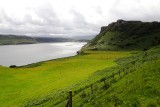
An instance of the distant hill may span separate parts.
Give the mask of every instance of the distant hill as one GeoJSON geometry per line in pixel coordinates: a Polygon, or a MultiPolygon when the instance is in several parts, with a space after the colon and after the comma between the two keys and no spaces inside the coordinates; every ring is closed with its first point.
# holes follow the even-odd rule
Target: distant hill
{"type": "Polygon", "coordinates": [[[22,36],[18,35],[20,36],[14,35],[6,35],[0,34],[0,45],[10,45],[23,44],[30,44],[37,43],[37,42],[34,38],[25,36],[22,36]]]}
{"type": "Polygon", "coordinates": [[[24,44],[28,44],[41,43],[45,43],[60,42],[88,42],[88,38],[82,37],[81,38],[71,37],[66,38],[64,37],[32,37],[20,35],[6,35],[0,34],[0,45],[11,45],[24,44]]]}
{"type": "Polygon", "coordinates": [[[89,40],[93,39],[96,35],[92,35],[88,36],[73,36],[68,38],[70,38],[76,40],[89,40]]]}
{"type": "Polygon", "coordinates": [[[160,44],[160,23],[158,22],[147,22],[135,21],[131,21],[117,20],[117,22],[114,22],[110,24],[107,26],[102,27],[100,32],[96,37],[86,44],[83,48],[84,50],[88,49],[97,50],[134,50],[144,50],[157,45],[160,44]]]}
{"type": "Polygon", "coordinates": [[[56,37],[34,37],[37,42],[42,43],[56,42],[69,42],[74,40],[72,39],[64,38],[56,37]]]}

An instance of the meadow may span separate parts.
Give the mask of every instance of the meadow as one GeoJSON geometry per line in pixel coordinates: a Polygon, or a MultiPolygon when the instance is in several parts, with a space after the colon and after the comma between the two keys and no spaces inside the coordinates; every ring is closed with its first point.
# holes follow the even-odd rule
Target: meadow
{"type": "MultiPolygon", "coordinates": [[[[80,106],[87,107],[159,107],[160,105],[160,84],[159,86],[160,81],[160,77],[159,73],[160,69],[160,47],[158,46],[147,51],[135,52],[132,53],[132,55],[124,58],[120,58],[114,61],[119,65],[113,67],[104,69],[100,71],[94,77],[94,74],[92,78],[97,78],[99,75],[99,77],[98,81],[93,82],[87,87],[83,88],[80,92],[74,94],[73,101],[73,106],[76,107],[82,107],[80,106]],[[92,83],[92,91],[91,89],[91,85],[92,83]],[[113,76],[114,73],[114,78],[113,76]]],[[[62,107],[67,101],[65,101],[55,105],[58,107],[62,107]]],[[[92,82],[91,78],[90,79],[92,82]]]]}
{"type": "Polygon", "coordinates": [[[55,106],[62,102],[64,100],[66,100],[67,93],[65,93],[71,89],[74,89],[76,93],[81,90],[82,87],[84,87],[92,82],[97,81],[103,74],[98,76],[97,74],[102,70],[105,69],[112,69],[115,65],[116,67],[118,62],[114,61],[120,58],[126,57],[131,55],[131,52],[121,51],[118,52],[114,51],[86,51],[84,55],[79,55],[72,57],[64,58],[36,63],[16,68],[9,68],[1,66],[0,67],[0,106],[2,107],[33,106],[51,106],[55,105],[55,106]],[[92,77],[92,81],[88,82],[86,82],[89,78],[89,81],[92,77]],[[95,77],[96,74],[96,79],[95,77]]]}

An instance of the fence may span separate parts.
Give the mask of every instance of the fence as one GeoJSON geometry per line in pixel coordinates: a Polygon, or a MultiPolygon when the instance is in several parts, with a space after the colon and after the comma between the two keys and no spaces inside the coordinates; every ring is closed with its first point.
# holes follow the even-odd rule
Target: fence
{"type": "MultiPolygon", "coordinates": [[[[98,81],[96,81],[96,82],[89,85],[83,88],[84,89],[79,92],[79,93],[84,90],[88,88],[90,88],[91,91],[89,92],[92,94],[94,94],[94,89],[93,91],[94,84],[103,82],[104,85],[103,85],[105,89],[108,89],[111,85],[112,83],[116,82],[116,80],[120,79],[129,73],[134,71],[136,67],[141,66],[136,64],[135,65],[135,61],[133,62],[129,63],[133,65],[129,67],[126,67],[118,71],[119,72],[111,73],[113,74],[107,77],[105,77],[101,79],[98,81]]],[[[72,92],[70,89],[69,94],[69,98],[65,107],[72,107],[72,99],[73,95],[72,97],[72,92]]]]}
{"type": "Polygon", "coordinates": [[[74,96],[79,94],[87,90],[88,95],[95,95],[95,94],[97,91],[97,89],[101,88],[102,85],[104,89],[108,89],[111,85],[113,83],[114,83],[120,79],[127,74],[133,71],[142,65],[144,62],[152,60],[156,60],[160,57],[158,57],[159,53],[155,53],[158,55],[150,55],[150,57],[148,57],[145,53],[135,56],[131,56],[129,60],[127,57],[127,60],[123,59],[119,59],[124,61],[121,62],[123,63],[119,63],[117,62],[119,66],[115,68],[111,69],[101,70],[101,72],[96,72],[96,75],[91,76],[91,78],[87,78],[90,80],[84,80],[79,82],[75,84],[73,84],[63,89],[59,90],[58,90],[54,93],[49,93],[49,95],[40,99],[38,97],[38,100],[32,100],[27,102],[22,106],[26,107],[38,105],[40,105],[46,102],[52,102],[52,106],[60,105],[64,105],[67,107],[72,107],[72,102],[74,96]],[[70,93],[69,96],[71,97],[68,97],[68,91],[68,90],[72,89],[73,90],[69,92],[70,93]],[[95,78],[93,77],[96,77],[97,78],[93,81],[91,80],[95,78]],[[113,72],[111,75],[111,71],[113,72]],[[67,99],[67,103],[66,105],[66,101],[67,99]],[[104,71],[105,73],[102,72],[104,71]]]}

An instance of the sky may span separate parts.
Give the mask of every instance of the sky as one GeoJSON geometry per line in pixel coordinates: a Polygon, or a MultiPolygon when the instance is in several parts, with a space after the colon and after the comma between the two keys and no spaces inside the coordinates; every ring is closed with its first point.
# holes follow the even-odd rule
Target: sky
{"type": "Polygon", "coordinates": [[[119,19],[130,20],[153,21],[160,21],[160,0],[0,0],[0,34],[15,34],[19,35],[40,36],[66,36],[64,37],[73,36],[91,36],[96,35],[99,33],[101,26],[107,26],[109,23],[114,22],[119,19]]]}

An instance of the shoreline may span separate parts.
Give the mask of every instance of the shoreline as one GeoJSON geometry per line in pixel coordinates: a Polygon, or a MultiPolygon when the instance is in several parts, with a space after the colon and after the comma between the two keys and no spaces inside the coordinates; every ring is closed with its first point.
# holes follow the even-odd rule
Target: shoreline
{"type": "MultiPolygon", "coordinates": [[[[33,65],[35,64],[41,64],[37,66],[39,66],[44,63],[46,62],[53,61],[57,60],[66,59],[78,56],[78,54],[75,55],[66,57],[57,58],[48,60],[46,60],[37,62],[28,64],[26,65],[18,66],[14,68],[31,68],[36,67],[38,67],[33,65]],[[27,67],[27,66],[28,66],[29,67],[27,67]],[[31,66],[32,67],[30,67],[30,66],[31,66]]],[[[8,68],[10,68],[9,66],[8,68]]]]}

